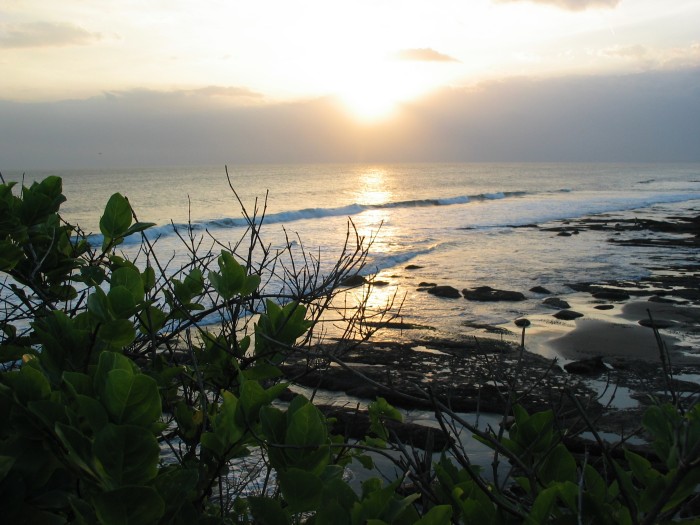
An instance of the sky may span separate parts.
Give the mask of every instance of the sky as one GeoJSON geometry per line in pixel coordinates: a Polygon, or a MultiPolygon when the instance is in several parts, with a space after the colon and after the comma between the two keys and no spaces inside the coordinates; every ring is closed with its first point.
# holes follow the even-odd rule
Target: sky
{"type": "Polygon", "coordinates": [[[0,169],[42,169],[113,166],[309,162],[571,161],[577,162],[700,162],[700,0],[357,0],[351,1],[317,0],[60,0],[4,0],[0,6],[0,169]]]}

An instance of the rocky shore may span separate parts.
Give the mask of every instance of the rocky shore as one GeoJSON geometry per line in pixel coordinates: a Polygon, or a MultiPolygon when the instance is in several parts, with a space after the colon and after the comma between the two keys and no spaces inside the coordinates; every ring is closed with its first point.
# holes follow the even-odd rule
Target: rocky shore
{"type": "MultiPolygon", "coordinates": [[[[597,231],[622,249],[629,246],[677,248],[683,252],[672,265],[652,258],[647,265],[651,275],[635,281],[575,282],[568,285],[572,293],[559,298],[540,285],[528,290],[500,290],[487,286],[461,290],[448,284],[421,282],[418,289],[447,301],[522,301],[525,293],[540,295],[547,314],[537,313],[508,326],[478,326],[479,336],[456,341],[422,336],[420,340],[405,340],[406,322],[394,327],[404,330],[404,341],[372,341],[348,347],[328,346],[317,349],[318,355],[286,364],[286,374],[301,386],[337,393],[347,400],[347,407],[328,407],[345,429],[356,428],[363,416],[352,405],[355,400],[369,400],[381,396],[397,407],[433,411],[439,403],[457,412],[503,413],[513,401],[532,411],[552,408],[572,434],[584,428],[580,406],[585,407],[585,415],[599,430],[626,437],[640,433],[641,414],[653,397],[666,398],[672,392],[689,403],[698,398],[700,390],[700,348],[694,343],[700,339],[700,265],[692,251],[700,244],[700,213],[692,208],[687,216],[659,218],[598,216],[541,227],[530,224],[544,235],[560,235],[573,243],[578,232],[597,231]],[[549,352],[531,352],[545,347],[549,352]]],[[[409,429],[403,439],[416,443],[425,442],[425,436],[409,429]]]]}

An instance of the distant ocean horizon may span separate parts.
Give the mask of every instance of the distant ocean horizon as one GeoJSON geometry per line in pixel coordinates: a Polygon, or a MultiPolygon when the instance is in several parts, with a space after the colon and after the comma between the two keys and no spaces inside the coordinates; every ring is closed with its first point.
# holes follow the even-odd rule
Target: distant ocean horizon
{"type": "MultiPolygon", "coordinates": [[[[518,306],[496,306],[470,310],[466,301],[448,302],[414,291],[421,280],[463,288],[484,285],[524,291],[537,284],[563,294],[566,283],[578,280],[635,279],[645,274],[643,264],[653,253],[640,247],[620,249],[596,236],[583,233],[572,243],[523,226],[577,218],[589,215],[659,209],[669,213],[700,203],[700,163],[688,164],[426,163],[422,164],[312,164],[229,166],[230,183],[249,212],[265,213],[263,235],[273,248],[284,246],[286,234],[299,239],[307,249],[322,254],[322,268],[328,268],[341,248],[349,218],[362,236],[377,235],[364,271],[390,283],[375,299],[378,303],[395,291],[405,299],[403,312],[413,321],[451,330],[466,318],[492,323],[506,322],[519,314],[518,306]],[[424,267],[416,273],[405,269],[408,264],[424,267]]],[[[224,242],[235,242],[242,234],[245,222],[222,165],[194,167],[29,171],[24,174],[26,184],[49,175],[61,175],[67,201],[62,208],[64,219],[79,225],[99,243],[98,220],[111,193],[120,192],[128,197],[140,221],[157,223],[148,234],[165,254],[186,255],[176,231],[184,232],[190,225],[195,234],[210,235],[224,242]]],[[[653,256],[672,260],[676,252],[657,249],[653,256]]],[[[3,172],[6,181],[22,179],[22,172],[3,172]]]]}

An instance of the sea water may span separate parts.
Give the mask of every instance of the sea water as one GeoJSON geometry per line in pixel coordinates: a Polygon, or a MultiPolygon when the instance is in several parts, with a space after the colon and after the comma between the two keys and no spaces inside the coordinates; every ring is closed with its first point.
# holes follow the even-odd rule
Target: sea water
{"type": "Polygon", "coordinates": [[[362,237],[374,239],[364,272],[389,284],[375,290],[371,303],[379,307],[392,297],[400,299],[405,321],[433,326],[445,333],[458,333],[468,323],[503,323],[525,313],[533,305],[526,303],[476,305],[464,300],[444,300],[416,290],[421,282],[451,285],[459,289],[483,285],[525,292],[535,285],[545,286],[556,293],[565,293],[568,282],[639,278],[646,273],[645,264],[651,256],[670,261],[682,255],[679,249],[617,247],[597,232],[584,232],[570,239],[523,226],[599,214],[657,208],[667,213],[700,204],[700,164],[665,165],[597,164],[412,164],[340,165],[325,164],[228,166],[228,178],[224,166],[75,170],[2,174],[6,180],[34,181],[53,174],[61,177],[67,201],[62,208],[63,217],[87,231],[94,242],[100,243],[99,218],[110,195],[117,191],[128,197],[140,221],[157,224],[147,232],[163,256],[184,264],[188,257],[177,231],[233,244],[242,236],[246,223],[244,212],[262,222],[262,237],[273,249],[282,249],[290,238],[321,258],[321,271],[328,271],[340,252],[349,223],[362,237]],[[408,264],[422,267],[409,271],[408,264]]]}

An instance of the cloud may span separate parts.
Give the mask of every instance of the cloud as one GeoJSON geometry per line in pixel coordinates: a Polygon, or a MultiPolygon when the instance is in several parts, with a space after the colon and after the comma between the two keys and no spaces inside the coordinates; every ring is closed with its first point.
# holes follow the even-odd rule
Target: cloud
{"type": "Polygon", "coordinates": [[[527,1],[528,2],[551,5],[563,9],[573,11],[580,11],[597,8],[615,8],[622,0],[493,0],[497,3],[511,3],[527,1]]]}
{"type": "Polygon", "coordinates": [[[16,48],[47,47],[64,46],[87,45],[102,38],[99,33],[92,33],[74,24],[66,23],[35,22],[16,25],[6,25],[0,26],[0,47],[5,49],[16,48]]]}
{"type": "Polygon", "coordinates": [[[146,111],[149,107],[155,109],[163,107],[168,108],[172,105],[176,105],[183,110],[201,111],[203,108],[218,107],[222,104],[229,106],[247,106],[253,104],[261,104],[265,102],[264,95],[245,87],[235,86],[220,86],[213,85],[198,88],[163,91],[148,89],[136,89],[104,92],[102,97],[93,98],[88,100],[97,101],[102,99],[111,101],[131,108],[143,106],[146,111]]]}
{"type": "Polygon", "coordinates": [[[599,50],[593,52],[596,56],[611,60],[624,61],[629,64],[637,64],[643,70],[657,69],[662,70],[669,70],[688,69],[700,67],[700,42],[693,42],[686,46],[676,47],[670,47],[662,49],[651,49],[640,45],[620,46],[615,46],[599,50]]]}
{"type": "Polygon", "coordinates": [[[632,45],[630,46],[615,46],[602,50],[599,54],[605,57],[622,58],[643,59],[648,56],[648,50],[644,47],[640,45],[632,45]]]}
{"type": "Polygon", "coordinates": [[[434,62],[461,62],[458,60],[450,56],[438,52],[430,48],[415,48],[411,49],[407,49],[401,50],[395,53],[395,58],[400,60],[434,62]]]}
{"type": "Polygon", "coordinates": [[[183,91],[184,93],[188,93],[196,95],[200,95],[218,97],[234,98],[253,99],[260,99],[264,98],[264,95],[258,92],[248,89],[250,88],[231,86],[208,86],[206,87],[183,91]]]}
{"type": "Polygon", "coordinates": [[[370,126],[353,121],[344,108],[327,97],[283,104],[231,102],[211,93],[237,91],[244,88],[212,87],[171,92],[140,90],[112,93],[84,100],[37,103],[0,102],[0,143],[0,170],[18,170],[131,166],[269,163],[362,162],[700,162],[697,138],[700,134],[700,68],[683,70],[656,71],[614,76],[574,76],[542,80],[515,78],[468,88],[450,88],[404,106],[395,118],[370,126]]]}

